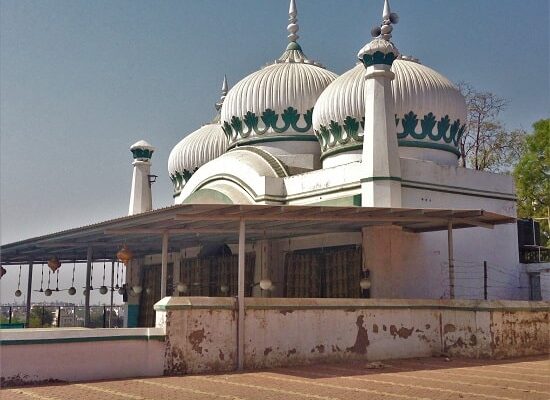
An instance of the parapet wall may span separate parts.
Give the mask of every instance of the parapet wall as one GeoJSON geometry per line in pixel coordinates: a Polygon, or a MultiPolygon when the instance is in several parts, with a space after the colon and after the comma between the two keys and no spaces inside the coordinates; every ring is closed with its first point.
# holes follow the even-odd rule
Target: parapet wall
{"type": "MultiPolygon", "coordinates": [[[[312,363],[351,360],[378,360],[447,354],[454,357],[467,357],[502,358],[550,353],[549,314],[550,306],[549,302],[418,300],[246,298],[244,365],[247,369],[312,363]]],[[[236,301],[232,298],[173,297],[164,299],[156,305],[158,326],[166,328],[165,374],[177,374],[232,370],[236,368],[237,334],[236,301]]]]}

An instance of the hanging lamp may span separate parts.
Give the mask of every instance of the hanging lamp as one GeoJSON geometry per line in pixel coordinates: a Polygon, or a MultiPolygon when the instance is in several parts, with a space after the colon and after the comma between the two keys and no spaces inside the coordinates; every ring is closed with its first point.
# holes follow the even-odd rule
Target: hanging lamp
{"type": "Polygon", "coordinates": [[[68,290],[68,294],[72,296],[76,294],[76,289],[74,286],[75,271],[76,263],[76,259],[75,259],[73,264],[72,279],[71,286],[68,290]]]}
{"type": "Polygon", "coordinates": [[[61,265],[61,263],[58,258],[57,256],[53,256],[47,261],[48,266],[53,273],[55,273],[57,269],[59,269],[61,265]]]}
{"type": "Polygon", "coordinates": [[[48,286],[44,293],[46,297],[47,295],[48,297],[52,295],[52,290],[50,288],[51,275],[51,271],[48,271],[48,286]]]}
{"type": "Polygon", "coordinates": [[[125,245],[127,244],[123,244],[122,248],[118,251],[116,255],[117,259],[121,262],[126,266],[128,266],[128,264],[133,258],[133,252],[125,245]]]}
{"type": "Polygon", "coordinates": [[[105,270],[106,268],[105,261],[104,259],[103,268],[103,276],[102,285],[99,290],[101,292],[99,293],[103,295],[107,294],[108,290],[107,286],[105,284],[105,270]]]}
{"type": "Polygon", "coordinates": [[[18,297],[20,297],[22,293],[20,289],[21,273],[21,266],[20,264],[19,269],[18,283],[17,290],[15,292],[15,296],[18,297]]]}

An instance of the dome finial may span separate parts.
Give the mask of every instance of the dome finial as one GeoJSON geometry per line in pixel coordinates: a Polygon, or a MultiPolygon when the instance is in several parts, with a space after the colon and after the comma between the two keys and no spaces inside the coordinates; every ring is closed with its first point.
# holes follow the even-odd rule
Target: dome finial
{"type": "Polygon", "coordinates": [[[223,83],[222,81],[221,95],[220,99],[215,105],[216,110],[219,111],[221,110],[223,103],[228,92],[228,85],[226,76],[224,73],[223,83]]]}
{"type": "Polygon", "coordinates": [[[389,0],[384,0],[384,5],[382,19],[383,21],[381,26],[373,28],[372,33],[371,31],[373,37],[378,37],[389,41],[392,37],[391,33],[393,30],[392,24],[397,24],[399,20],[397,13],[392,13],[389,4],[389,0]]]}
{"type": "Polygon", "coordinates": [[[297,41],[299,37],[297,34],[298,30],[299,32],[299,27],[297,21],[297,9],[295,0],[290,0],[289,13],[289,24],[287,27],[289,34],[288,36],[289,42],[295,42],[297,41]]]}

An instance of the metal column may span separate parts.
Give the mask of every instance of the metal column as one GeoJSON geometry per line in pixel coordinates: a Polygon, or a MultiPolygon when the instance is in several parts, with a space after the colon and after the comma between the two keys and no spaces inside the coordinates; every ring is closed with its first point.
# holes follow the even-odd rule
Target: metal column
{"type": "Polygon", "coordinates": [[[455,286],[454,265],[453,242],[453,226],[452,221],[449,221],[448,226],[448,252],[449,274],[449,282],[450,296],[449,294],[450,299],[455,299],[455,286]]]}
{"type": "Polygon", "coordinates": [[[165,231],[162,236],[162,251],[161,282],[161,299],[166,297],[167,289],[167,281],[168,253],[168,249],[169,233],[165,231]]]}
{"type": "Polygon", "coordinates": [[[33,266],[33,261],[29,262],[28,277],[27,289],[26,300],[26,320],[25,327],[28,328],[30,324],[31,301],[32,299],[32,286],[33,266]]]}
{"type": "Polygon", "coordinates": [[[111,274],[111,285],[110,302],[110,306],[109,323],[108,325],[110,329],[112,326],[113,303],[114,297],[114,272],[115,262],[113,259],[112,263],[111,274]]]}
{"type": "Polygon", "coordinates": [[[92,258],[93,251],[91,246],[88,246],[87,253],[87,263],[86,278],[85,285],[86,289],[85,300],[85,305],[84,326],[89,328],[90,322],[90,280],[91,276],[92,258]]]}
{"type": "Polygon", "coordinates": [[[237,330],[238,336],[238,356],[237,354],[238,362],[238,370],[242,370],[244,367],[244,327],[245,307],[244,303],[245,291],[245,219],[240,219],[239,234],[238,257],[238,326],[237,330]]]}

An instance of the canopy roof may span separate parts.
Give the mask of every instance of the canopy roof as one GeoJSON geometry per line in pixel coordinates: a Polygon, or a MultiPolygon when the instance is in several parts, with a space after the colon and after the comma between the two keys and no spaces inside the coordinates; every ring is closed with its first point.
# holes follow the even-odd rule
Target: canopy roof
{"type": "Polygon", "coordinates": [[[87,248],[91,245],[94,259],[113,259],[121,244],[127,244],[137,256],[161,253],[162,233],[168,232],[170,236],[169,249],[179,249],[209,243],[237,243],[240,219],[246,220],[246,240],[276,239],[335,232],[360,232],[363,227],[382,225],[396,225],[410,232],[424,232],[446,230],[451,222],[453,229],[459,228],[478,227],[491,228],[495,225],[513,223],[515,218],[481,210],[421,209],[391,208],[302,206],[272,205],[232,205],[211,204],[207,205],[177,205],[131,216],[127,216],[98,223],[54,233],[4,245],[0,248],[3,265],[45,262],[54,254],[62,261],[86,261],[87,248]]]}

